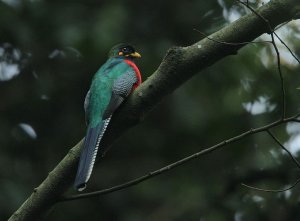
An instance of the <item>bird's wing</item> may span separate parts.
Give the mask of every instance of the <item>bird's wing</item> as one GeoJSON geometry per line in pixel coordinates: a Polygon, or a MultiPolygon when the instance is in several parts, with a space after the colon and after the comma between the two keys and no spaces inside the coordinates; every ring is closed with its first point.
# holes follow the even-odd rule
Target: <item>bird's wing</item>
{"type": "Polygon", "coordinates": [[[112,81],[111,76],[118,74],[119,69],[120,65],[124,63],[119,59],[117,60],[110,60],[103,65],[101,67],[96,73],[93,78],[90,88],[86,95],[84,103],[85,115],[86,121],[88,125],[97,118],[99,123],[102,120],[103,114],[109,102],[111,95],[112,85],[112,81]]]}
{"type": "Polygon", "coordinates": [[[127,71],[116,79],[113,83],[111,99],[104,113],[103,118],[104,119],[106,119],[110,117],[113,113],[121,104],[125,99],[131,92],[133,88],[133,86],[137,81],[138,80],[135,72],[130,66],[127,71]]]}

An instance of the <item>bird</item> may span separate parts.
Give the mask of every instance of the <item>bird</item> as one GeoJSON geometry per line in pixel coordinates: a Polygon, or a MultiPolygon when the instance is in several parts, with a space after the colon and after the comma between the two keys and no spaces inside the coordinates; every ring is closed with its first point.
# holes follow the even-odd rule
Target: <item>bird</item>
{"type": "Polygon", "coordinates": [[[137,58],[141,58],[141,55],[135,51],[134,47],[127,43],[120,43],[111,48],[108,54],[108,59],[98,70],[93,77],[91,84],[84,101],[84,106],[87,128],[82,150],[80,156],[77,172],[74,184],[75,189],[78,191],[82,191],[85,189],[92,172],[98,150],[101,146],[101,141],[113,115],[116,110],[124,101],[142,82],[141,74],[137,66],[134,61],[137,58]]]}

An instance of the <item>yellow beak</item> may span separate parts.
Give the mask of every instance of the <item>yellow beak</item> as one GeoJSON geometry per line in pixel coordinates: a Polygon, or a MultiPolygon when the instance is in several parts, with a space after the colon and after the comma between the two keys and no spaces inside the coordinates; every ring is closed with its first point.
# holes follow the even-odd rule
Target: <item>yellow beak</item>
{"type": "Polygon", "coordinates": [[[135,53],[131,53],[130,56],[136,58],[141,58],[141,55],[137,52],[133,52],[135,53]]]}

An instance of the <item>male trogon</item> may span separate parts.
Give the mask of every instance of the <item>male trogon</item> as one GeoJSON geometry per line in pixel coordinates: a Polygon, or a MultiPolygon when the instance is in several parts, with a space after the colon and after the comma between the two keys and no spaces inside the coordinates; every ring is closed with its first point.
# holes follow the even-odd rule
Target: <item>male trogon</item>
{"type": "Polygon", "coordinates": [[[141,56],[131,45],[122,43],[115,46],[110,50],[107,60],[94,75],[89,91],[87,93],[84,104],[85,114],[86,116],[87,130],[79,162],[79,164],[75,181],[75,188],[79,191],[84,190],[89,179],[94,165],[98,149],[101,148],[101,140],[109,123],[113,113],[133,90],[141,84],[141,74],[134,62],[134,58],[140,58],[141,56]]]}

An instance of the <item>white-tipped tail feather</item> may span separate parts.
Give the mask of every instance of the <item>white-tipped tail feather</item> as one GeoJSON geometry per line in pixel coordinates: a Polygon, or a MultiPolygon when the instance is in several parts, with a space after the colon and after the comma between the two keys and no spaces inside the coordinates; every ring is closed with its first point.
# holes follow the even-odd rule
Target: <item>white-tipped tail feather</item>
{"type": "Polygon", "coordinates": [[[85,139],[79,162],[79,165],[74,185],[77,190],[80,191],[84,190],[86,188],[86,184],[88,181],[91,175],[95,162],[97,154],[102,138],[103,137],[111,118],[111,115],[110,117],[104,120],[99,124],[96,127],[92,128],[88,127],[87,133],[85,139]]]}
{"type": "Polygon", "coordinates": [[[109,118],[103,121],[103,127],[97,141],[94,151],[93,155],[92,160],[90,163],[88,171],[85,182],[86,183],[89,179],[91,175],[93,169],[97,154],[100,143],[101,140],[104,134],[111,119],[111,117],[109,117],[109,118]]]}

